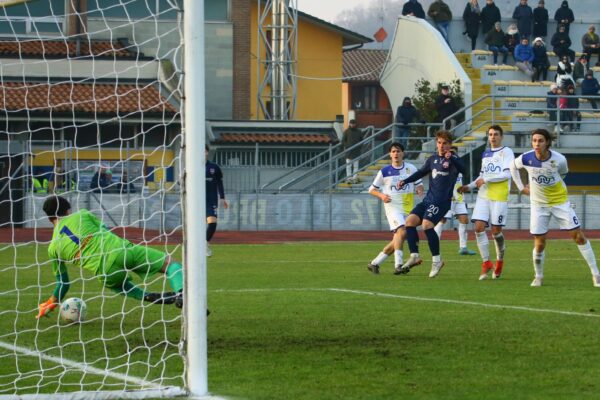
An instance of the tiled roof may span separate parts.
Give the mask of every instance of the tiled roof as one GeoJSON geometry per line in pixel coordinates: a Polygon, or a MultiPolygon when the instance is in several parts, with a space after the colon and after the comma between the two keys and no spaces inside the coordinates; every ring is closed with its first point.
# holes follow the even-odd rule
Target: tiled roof
{"type": "Polygon", "coordinates": [[[343,71],[344,81],[351,81],[355,82],[360,81],[374,81],[378,82],[380,73],[387,58],[388,50],[357,49],[357,50],[348,51],[343,53],[343,71]]]}
{"type": "Polygon", "coordinates": [[[279,144],[283,143],[306,144],[327,144],[331,142],[331,138],[327,133],[319,134],[303,134],[251,133],[221,133],[218,142],[223,143],[268,143],[279,144]]]}
{"type": "Polygon", "coordinates": [[[173,113],[177,112],[174,106],[167,101],[153,85],[144,86],[132,84],[103,84],[61,83],[53,84],[26,82],[1,82],[0,87],[0,110],[11,111],[15,112],[28,110],[30,112],[71,112],[110,114],[123,114],[139,112],[152,113],[160,113],[164,112],[173,113]]]}
{"type": "Polygon", "coordinates": [[[49,58],[68,57],[72,58],[81,57],[120,58],[135,58],[137,53],[128,49],[120,41],[91,41],[83,40],[79,42],[72,40],[39,40],[24,40],[20,41],[4,40],[0,40],[0,56],[5,57],[45,57],[49,58]]]}

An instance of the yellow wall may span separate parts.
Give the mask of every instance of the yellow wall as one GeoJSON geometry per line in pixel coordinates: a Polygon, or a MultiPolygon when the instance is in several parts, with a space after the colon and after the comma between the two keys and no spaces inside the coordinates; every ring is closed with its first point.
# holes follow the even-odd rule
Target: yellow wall
{"type": "MultiPolygon", "coordinates": [[[[301,76],[333,78],[342,77],[342,53],[343,39],[341,34],[318,26],[299,18],[297,55],[298,59],[297,74],[301,76]]],[[[300,120],[334,120],[338,114],[342,114],[341,79],[323,81],[315,80],[297,79],[297,101],[295,119],[300,120]]],[[[256,117],[257,109],[257,95],[258,85],[263,78],[262,74],[257,83],[257,59],[256,55],[257,47],[257,4],[253,3],[250,17],[251,25],[251,55],[249,60],[251,73],[251,89],[250,110],[252,119],[265,119],[261,112],[256,117]]],[[[264,60],[264,47],[261,43],[262,56],[264,60]]]]}

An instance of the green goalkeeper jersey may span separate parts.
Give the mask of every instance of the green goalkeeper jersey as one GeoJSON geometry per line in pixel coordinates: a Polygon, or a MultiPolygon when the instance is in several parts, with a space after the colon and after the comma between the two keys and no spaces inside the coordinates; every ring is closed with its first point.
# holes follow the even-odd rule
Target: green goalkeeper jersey
{"type": "Polygon", "coordinates": [[[57,276],[66,272],[65,262],[87,269],[96,275],[104,273],[105,269],[110,267],[119,253],[130,243],[126,240],[112,233],[96,216],[86,209],[82,209],[67,216],[59,218],[58,223],[54,229],[51,243],[48,249],[48,254],[52,264],[53,272],[57,276]]]}

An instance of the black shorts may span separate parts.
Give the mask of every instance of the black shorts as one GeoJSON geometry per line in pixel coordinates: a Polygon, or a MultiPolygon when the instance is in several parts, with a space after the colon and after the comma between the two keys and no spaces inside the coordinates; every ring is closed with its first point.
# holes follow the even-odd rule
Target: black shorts
{"type": "Polygon", "coordinates": [[[413,208],[410,214],[416,214],[421,220],[425,219],[431,221],[435,226],[446,214],[451,206],[451,202],[440,204],[434,204],[427,201],[423,201],[413,208]]]}
{"type": "Polygon", "coordinates": [[[207,202],[206,207],[206,217],[217,217],[218,205],[214,204],[208,204],[207,202]]]}

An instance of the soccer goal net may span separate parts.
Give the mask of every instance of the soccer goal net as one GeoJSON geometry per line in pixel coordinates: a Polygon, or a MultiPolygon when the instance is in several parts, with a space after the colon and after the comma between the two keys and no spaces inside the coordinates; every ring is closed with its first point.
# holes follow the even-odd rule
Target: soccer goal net
{"type": "MultiPolygon", "coordinates": [[[[186,253],[184,243],[185,188],[184,87],[184,4],[189,0],[0,0],[0,111],[2,115],[0,138],[0,298],[0,398],[158,398],[189,394],[189,360],[186,355],[186,301],[183,295],[186,253]]],[[[200,202],[195,212],[196,220],[204,212],[200,202]]],[[[203,174],[192,178],[201,185],[204,181],[203,174]]]]}

